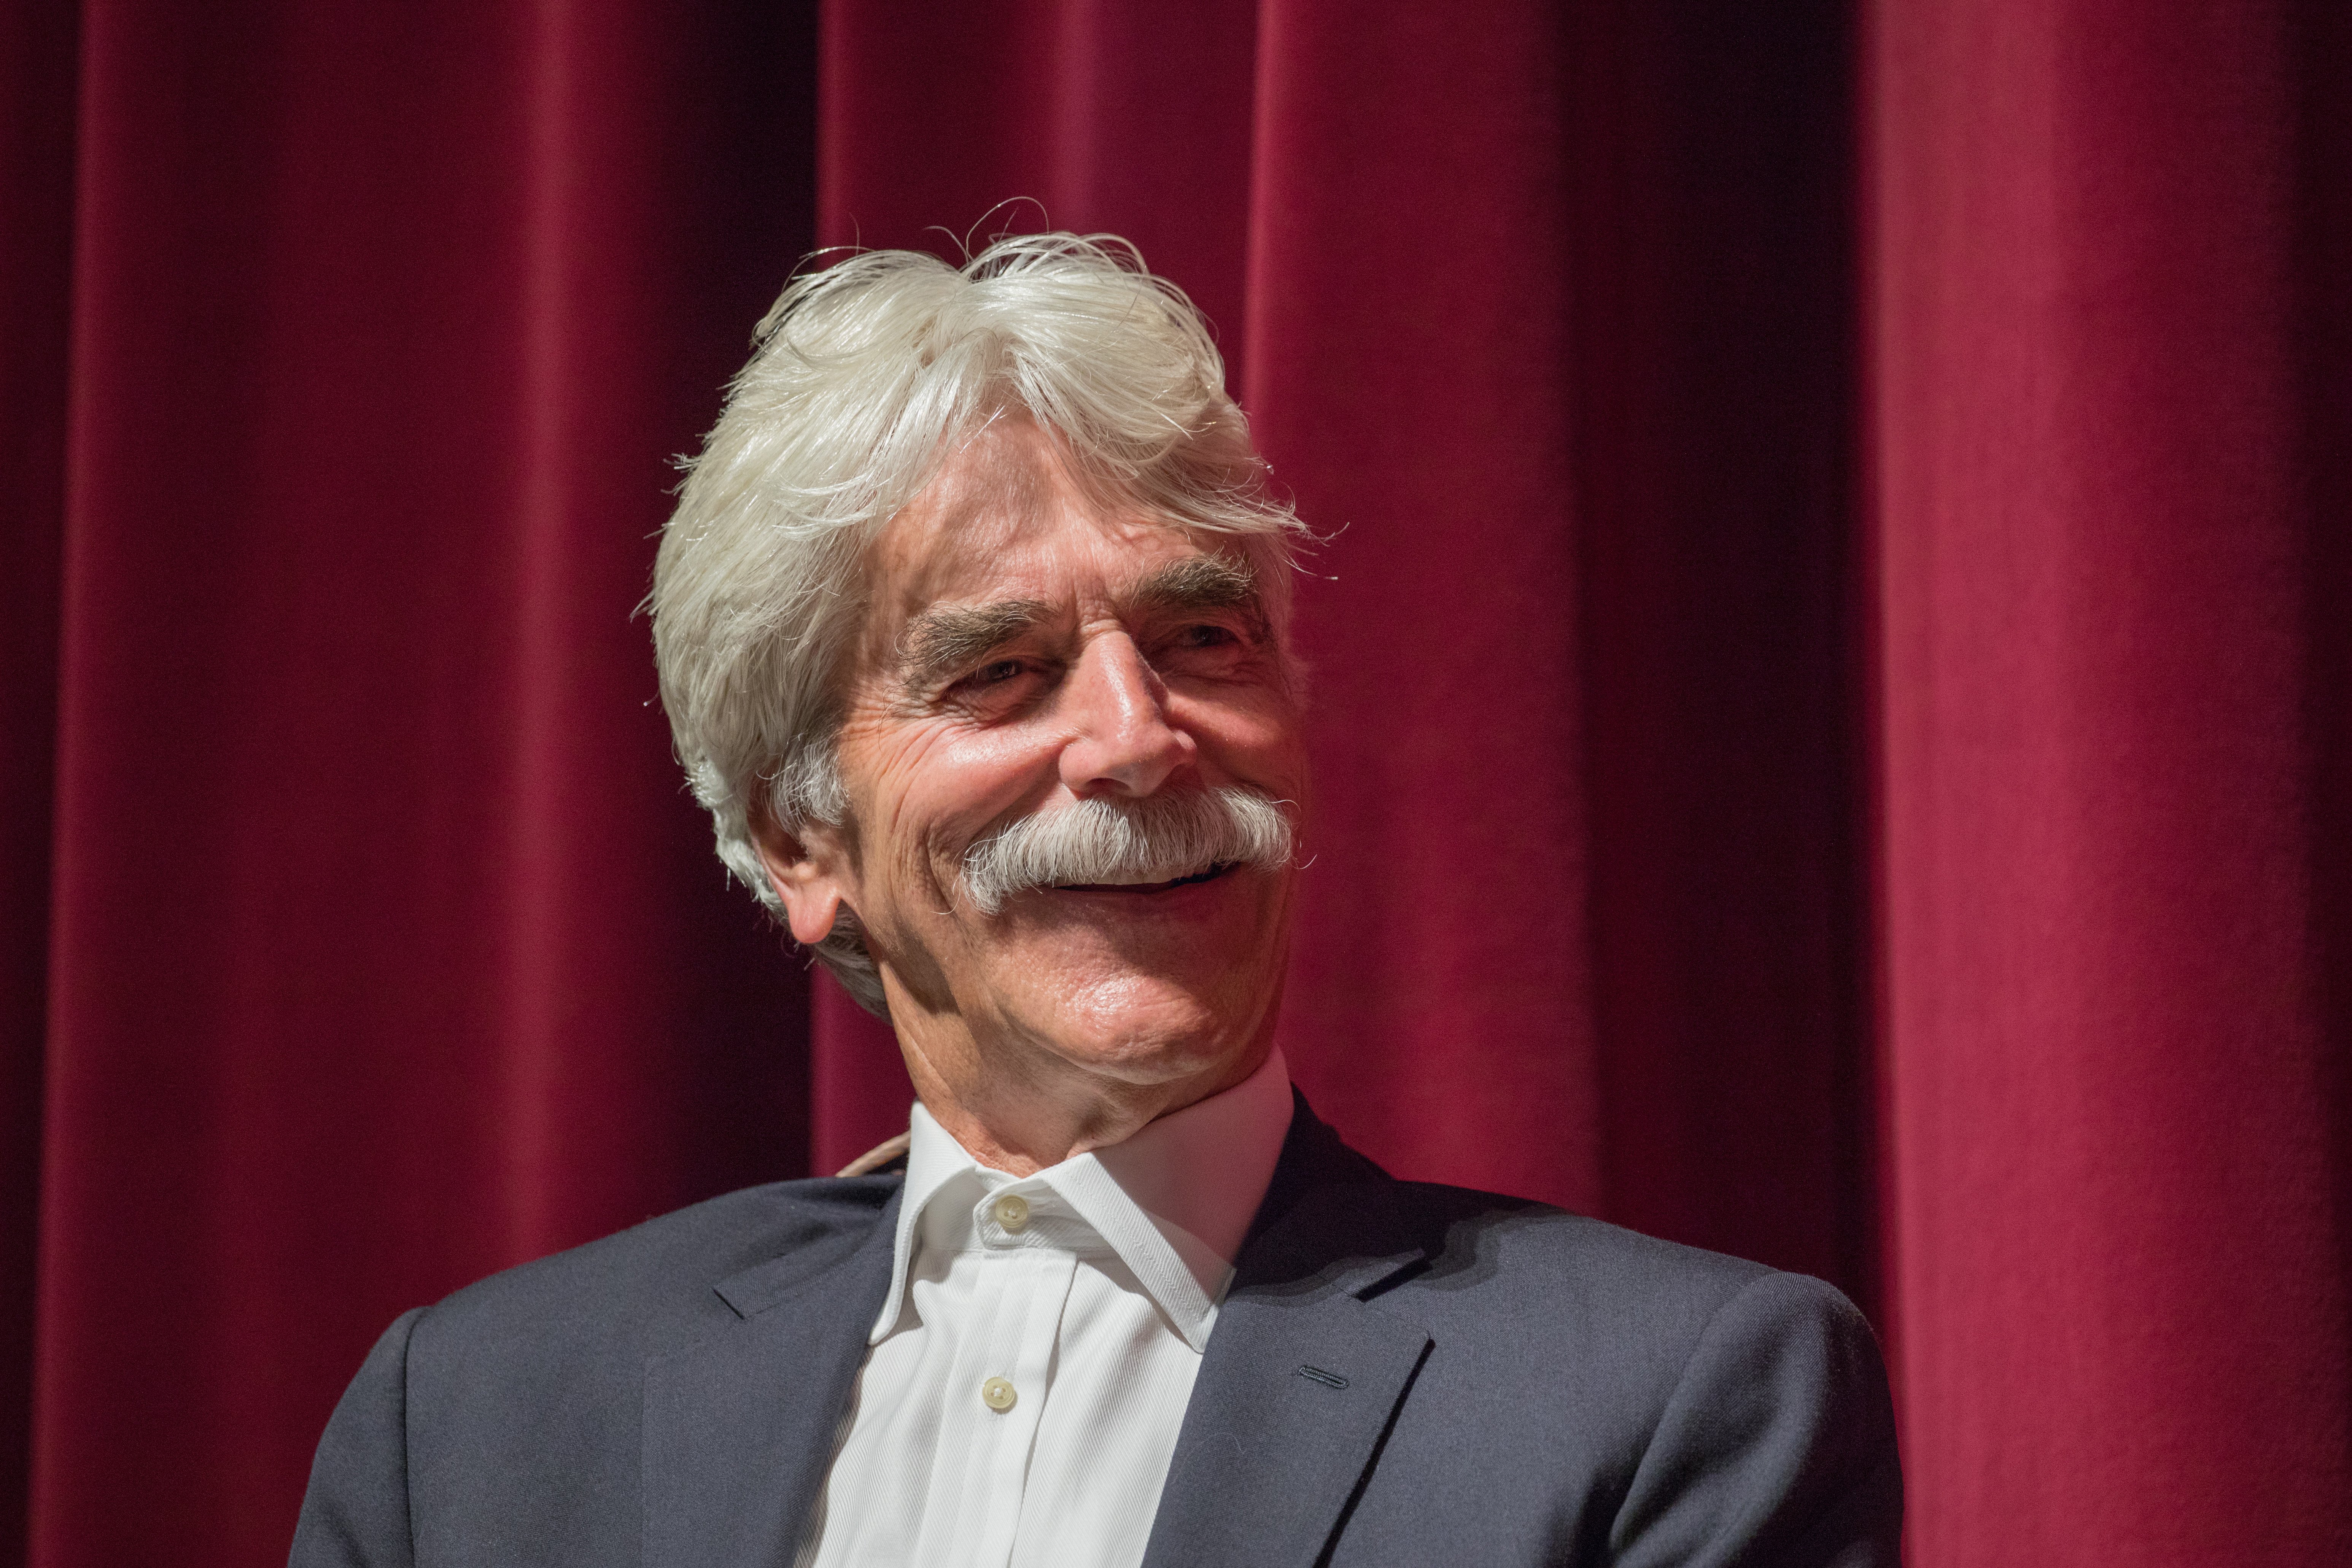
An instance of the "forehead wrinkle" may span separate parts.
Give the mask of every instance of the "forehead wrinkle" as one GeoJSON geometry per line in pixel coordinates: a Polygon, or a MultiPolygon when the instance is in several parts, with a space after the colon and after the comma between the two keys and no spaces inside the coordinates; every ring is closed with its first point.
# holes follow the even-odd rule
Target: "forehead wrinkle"
{"type": "Polygon", "coordinates": [[[996,559],[1043,527],[1049,527],[1066,512],[1065,497],[1052,481],[1051,455],[1034,452],[1030,425],[991,421],[968,435],[925,487],[885,528],[868,568],[894,572],[902,578],[898,597],[904,614],[947,593],[959,572],[974,559],[996,559]]]}
{"type": "Polygon", "coordinates": [[[978,447],[970,462],[951,468],[943,477],[936,495],[936,530],[942,538],[959,538],[999,518],[1008,521],[1024,520],[1048,506],[1053,492],[1023,453],[1003,451],[1006,442],[993,441],[978,447]]]}

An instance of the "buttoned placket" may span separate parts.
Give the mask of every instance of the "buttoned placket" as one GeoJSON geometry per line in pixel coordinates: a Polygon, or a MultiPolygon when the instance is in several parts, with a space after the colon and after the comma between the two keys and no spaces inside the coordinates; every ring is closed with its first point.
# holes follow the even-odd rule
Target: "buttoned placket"
{"type": "Polygon", "coordinates": [[[962,1404],[982,1438],[975,1450],[981,1460],[965,1473],[979,1493],[965,1517],[979,1521],[969,1560],[986,1568],[1003,1568],[1017,1539],[1030,1458],[1049,1396],[1055,1350],[1079,1259],[1053,1192],[1041,1182],[998,1177],[973,1208],[971,1232],[984,1258],[977,1304],[981,1331],[960,1345],[949,1397],[962,1404]],[[1007,1402],[988,1386],[996,1379],[1011,1385],[1007,1402]]]}

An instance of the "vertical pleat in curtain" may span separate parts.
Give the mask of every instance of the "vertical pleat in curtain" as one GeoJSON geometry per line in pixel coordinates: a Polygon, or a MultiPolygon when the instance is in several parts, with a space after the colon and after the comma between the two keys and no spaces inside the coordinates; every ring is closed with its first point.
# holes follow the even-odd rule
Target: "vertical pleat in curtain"
{"type": "Polygon", "coordinates": [[[735,1184],[834,1166],[902,1124],[908,1091],[886,1033],[791,962],[719,871],[668,762],[636,602],[670,479],[775,288],[811,243],[958,247],[1041,224],[1125,234],[1211,313],[1276,477],[1328,538],[1301,588],[1319,795],[1285,1041],[1318,1108],[1402,1173],[1504,1187],[1834,1279],[1885,1330],[1903,1403],[1916,1563],[2336,1563],[2352,1551],[2347,1268],[2347,530],[2352,423],[2346,23],[2322,4],[1949,0],[1932,5],[1056,0],[660,8],[634,1],[398,8],[100,0],[15,10],[0,36],[8,727],[0,1244],[41,1264],[0,1307],[0,1403],[36,1381],[33,1562],[253,1562],[282,1552],[310,1440],[366,1342],[392,1314],[482,1272],[735,1184]]]}
{"type": "Polygon", "coordinates": [[[807,247],[809,23],[771,7],[495,5],[348,5],[122,0],[81,10],[62,616],[31,1502],[34,1563],[257,1563],[282,1556],[315,1434],[380,1322],[478,1275],[803,1163],[804,998],[757,914],[724,884],[669,757],[637,604],[677,451],[691,448],[772,290],[807,247]]]}
{"type": "Polygon", "coordinates": [[[15,1562],[26,1535],[47,974],[58,636],[74,174],[75,14],[70,6],[23,5],[0,9],[0,1564],[15,1562]]]}
{"type": "Polygon", "coordinates": [[[1890,1281],[1918,1556],[1930,1563],[2316,1563],[2352,1557],[2352,1432],[2347,1430],[2343,865],[2347,410],[2344,27],[2332,6],[1985,2],[1874,7],[1867,38],[1874,487],[1880,628],[1885,1014],[1895,1252],[1890,1281]]]}

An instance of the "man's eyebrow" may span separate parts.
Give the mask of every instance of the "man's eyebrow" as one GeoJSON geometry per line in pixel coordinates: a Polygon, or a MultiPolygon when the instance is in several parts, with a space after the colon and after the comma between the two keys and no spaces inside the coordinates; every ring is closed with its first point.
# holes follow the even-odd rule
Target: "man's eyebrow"
{"type": "Polygon", "coordinates": [[[1212,611],[1242,607],[1256,613],[1259,600],[1255,574],[1246,565],[1222,556],[1198,555],[1168,564],[1146,575],[1125,596],[1135,607],[1164,611],[1212,611]]]}
{"type": "Polygon", "coordinates": [[[1007,600],[982,605],[937,605],[924,611],[908,624],[898,640],[902,677],[910,687],[921,687],[961,672],[974,661],[1052,616],[1051,606],[1037,600],[1007,600]]]}

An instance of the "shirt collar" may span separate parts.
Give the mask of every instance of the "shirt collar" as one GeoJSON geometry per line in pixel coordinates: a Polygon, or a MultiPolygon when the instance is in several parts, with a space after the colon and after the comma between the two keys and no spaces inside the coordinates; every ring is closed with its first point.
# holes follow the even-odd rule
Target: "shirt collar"
{"type": "Polygon", "coordinates": [[[971,1200],[975,1181],[981,1193],[1051,1191],[1118,1256],[1195,1352],[1202,1351],[1239,1248],[1271,1180],[1294,1109],[1286,1062],[1277,1047],[1250,1077],[1233,1088],[1151,1121],[1124,1142],[1079,1154],[1024,1179],[982,1166],[919,1103],[912,1109],[906,1180],[895,1233],[891,1286],[868,1342],[879,1344],[903,1320],[912,1256],[921,1241],[923,1211],[953,1184],[956,1197],[971,1200]]]}

